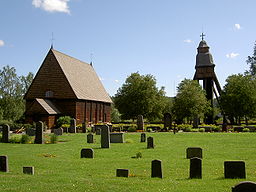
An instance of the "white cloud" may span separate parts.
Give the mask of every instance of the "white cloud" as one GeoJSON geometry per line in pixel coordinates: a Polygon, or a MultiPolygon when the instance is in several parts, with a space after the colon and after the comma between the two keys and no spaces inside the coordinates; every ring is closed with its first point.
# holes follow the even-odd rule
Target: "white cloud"
{"type": "Polygon", "coordinates": [[[68,5],[69,0],[32,0],[32,6],[33,4],[36,8],[40,8],[46,11],[51,12],[61,12],[68,13],[69,15],[70,11],[68,5]]]}
{"type": "Polygon", "coordinates": [[[99,76],[100,81],[104,81],[104,78],[100,77],[99,76]]]}
{"type": "Polygon", "coordinates": [[[226,57],[229,58],[233,59],[234,58],[240,55],[238,54],[240,53],[233,53],[233,52],[229,54],[226,54],[226,57]]]}
{"type": "Polygon", "coordinates": [[[187,39],[182,42],[188,43],[192,43],[193,41],[191,39],[187,39]]]}
{"type": "Polygon", "coordinates": [[[240,30],[241,28],[240,24],[235,24],[234,27],[235,25],[235,29],[240,30]]]}
{"type": "Polygon", "coordinates": [[[5,44],[3,40],[0,40],[0,47],[4,46],[5,44]]]}
{"type": "Polygon", "coordinates": [[[119,80],[113,80],[117,83],[119,83],[119,80]]]}

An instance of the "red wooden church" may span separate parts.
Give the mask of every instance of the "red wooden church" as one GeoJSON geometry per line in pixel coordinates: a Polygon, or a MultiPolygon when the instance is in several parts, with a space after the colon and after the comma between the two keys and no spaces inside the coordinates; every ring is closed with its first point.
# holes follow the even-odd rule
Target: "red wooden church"
{"type": "Polygon", "coordinates": [[[57,118],[61,116],[70,116],[76,119],[78,124],[83,123],[87,123],[110,122],[111,103],[111,99],[103,86],[92,65],[81,61],[55,50],[51,48],[48,53],[27,92],[24,97],[26,101],[26,105],[25,118],[27,123],[31,123],[38,120],[45,122],[48,127],[51,128],[55,125],[57,118]]]}

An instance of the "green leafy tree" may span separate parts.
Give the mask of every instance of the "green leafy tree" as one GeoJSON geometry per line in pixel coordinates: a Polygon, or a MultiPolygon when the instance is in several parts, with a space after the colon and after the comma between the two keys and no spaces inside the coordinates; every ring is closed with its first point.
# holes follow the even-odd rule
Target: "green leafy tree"
{"type": "Polygon", "coordinates": [[[229,120],[230,118],[231,122],[235,117],[236,123],[240,124],[240,119],[244,117],[247,119],[252,117],[255,116],[256,110],[256,80],[249,75],[245,75],[239,74],[237,75],[232,75],[227,78],[226,83],[226,84],[221,95],[221,104],[225,112],[229,116],[229,120]]]}
{"type": "Polygon", "coordinates": [[[252,56],[248,56],[247,60],[246,61],[249,66],[249,70],[245,72],[245,74],[255,76],[256,74],[256,42],[254,45],[253,54],[252,56]]]}
{"type": "Polygon", "coordinates": [[[27,88],[30,84],[31,83],[33,78],[33,74],[31,73],[30,72],[28,76],[23,76],[19,77],[16,73],[16,69],[7,65],[3,67],[0,71],[0,114],[2,119],[11,121],[15,121],[19,119],[20,119],[24,112],[25,106],[23,99],[23,96],[27,90],[27,88]],[[25,85],[26,82],[26,87],[25,85]]]}
{"type": "Polygon", "coordinates": [[[197,81],[186,79],[179,84],[176,97],[174,101],[173,107],[173,111],[175,115],[178,122],[182,122],[186,118],[191,121],[194,117],[202,117],[204,113],[206,113],[209,109],[209,103],[206,98],[205,92],[202,88],[197,81]]]}
{"type": "Polygon", "coordinates": [[[115,96],[114,101],[116,107],[121,114],[123,119],[136,119],[138,115],[142,115],[149,120],[153,120],[157,118],[162,118],[162,110],[165,106],[164,97],[165,94],[163,86],[159,90],[156,86],[156,79],[151,75],[141,75],[137,72],[138,73],[133,73],[128,77],[123,85],[118,90],[115,96]]]}
{"type": "Polygon", "coordinates": [[[114,105],[113,103],[111,106],[111,120],[112,122],[116,122],[116,123],[121,121],[121,115],[118,110],[114,105]]]}

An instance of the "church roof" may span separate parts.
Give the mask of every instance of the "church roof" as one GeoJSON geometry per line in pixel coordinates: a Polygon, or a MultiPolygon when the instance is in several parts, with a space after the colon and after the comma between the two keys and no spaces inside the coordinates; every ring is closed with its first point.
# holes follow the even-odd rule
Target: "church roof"
{"type": "Polygon", "coordinates": [[[50,100],[44,99],[39,99],[37,98],[36,100],[41,106],[48,114],[59,114],[61,113],[50,100]]]}
{"type": "Polygon", "coordinates": [[[106,91],[104,87],[96,73],[94,69],[90,64],[86,63],[53,49],[51,49],[60,66],[76,96],[79,99],[92,100],[106,102],[112,102],[110,97],[106,91]]]}

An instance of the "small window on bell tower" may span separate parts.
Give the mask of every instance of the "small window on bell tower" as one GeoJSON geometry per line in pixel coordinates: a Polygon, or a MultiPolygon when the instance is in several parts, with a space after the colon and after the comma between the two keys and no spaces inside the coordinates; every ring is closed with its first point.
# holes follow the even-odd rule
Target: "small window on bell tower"
{"type": "Polygon", "coordinates": [[[46,91],[45,93],[45,97],[50,98],[48,97],[53,97],[54,93],[53,95],[53,91],[46,91]]]}

